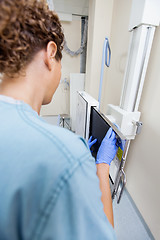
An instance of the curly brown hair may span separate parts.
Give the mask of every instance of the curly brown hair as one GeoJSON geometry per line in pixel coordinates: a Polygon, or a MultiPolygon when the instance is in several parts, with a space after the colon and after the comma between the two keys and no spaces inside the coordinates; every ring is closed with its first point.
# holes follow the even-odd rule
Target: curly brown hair
{"type": "Polygon", "coordinates": [[[64,36],[60,22],[58,17],[55,12],[49,10],[48,6],[45,0],[0,0],[0,73],[5,74],[11,77],[20,72],[33,58],[36,53],[40,50],[46,47],[49,41],[54,41],[57,46],[57,52],[55,57],[58,62],[62,57],[62,48],[64,36]]]}

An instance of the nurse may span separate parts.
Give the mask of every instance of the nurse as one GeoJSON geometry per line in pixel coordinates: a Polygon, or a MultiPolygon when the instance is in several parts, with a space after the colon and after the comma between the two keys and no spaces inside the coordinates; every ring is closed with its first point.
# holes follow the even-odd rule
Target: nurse
{"type": "Polygon", "coordinates": [[[109,166],[117,151],[115,134],[111,128],[102,142],[97,155],[96,164],[84,139],[64,129],[50,125],[42,120],[39,115],[41,106],[50,103],[51,99],[59,84],[61,73],[62,46],[64,37],[60,22],[55,12],[50,11],[44,0],[0,0],[0,71],[1,75],[0,94],[0,239],[7,240],[38,240],[42,239],[61,240],[93,240],[114,239],[112,203],[109,185],[109,166]]]}

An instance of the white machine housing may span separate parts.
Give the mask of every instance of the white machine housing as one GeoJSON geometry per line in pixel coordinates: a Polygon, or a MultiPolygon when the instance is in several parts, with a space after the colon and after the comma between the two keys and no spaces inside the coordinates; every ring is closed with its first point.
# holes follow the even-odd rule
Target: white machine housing
{"type": "Polygon", "coordinates": [[[77,94],[77,102],[76,119],[76,131],[75,129],[76,134],[77,134],[88,140],[89,134],[90,119],[91,107],[99,107],[99,102],[92,97],[87,93],[84,91],[78,91],[77,94]]]}
{"type": "Polygon", "coordinates": [[[136,27],[138,27],[143,24],[144,25],[159,26],[160,20],[160,1],[158,0],[133,0],[132,3],[132,8],[130,20],[129,27],[129,31],[131,31],[136,27]]]}
{"type": "Polygon", "coordinates": [[[109,104],[108,107],[107,114],[107,118],[113,123],[119,124],[117,125],[120,126],[121,132],[128,140],[134,139],[134,138],[137,133],[138,125],[137,127],[136,123],[139,122],[140,117],[141,113],[137,111],[135,112],[129,112],[122,109],[118,106],[116,106],[109,104]]]}

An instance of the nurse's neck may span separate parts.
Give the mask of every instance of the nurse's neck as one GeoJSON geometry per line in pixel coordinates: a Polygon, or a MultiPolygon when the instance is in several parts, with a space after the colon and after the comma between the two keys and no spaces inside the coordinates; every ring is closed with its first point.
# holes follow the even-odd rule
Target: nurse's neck
{"type": "Polygon", "coordinates": [[[38,114],[40,113],[41,105],[42,105],[44,101],[46,88],[45,87],[45,80],[47,73],[45,76],[45,70],[41,60],[41,56],[37,56],[26,68],[24,72],[21,73],[15,77],[9,77],[6,75],[4,75],[0,84],[0,94],[3,95],[10,97],[17,100],[23,101],[31,106],[33,110],[35,110],[38,114]]]}

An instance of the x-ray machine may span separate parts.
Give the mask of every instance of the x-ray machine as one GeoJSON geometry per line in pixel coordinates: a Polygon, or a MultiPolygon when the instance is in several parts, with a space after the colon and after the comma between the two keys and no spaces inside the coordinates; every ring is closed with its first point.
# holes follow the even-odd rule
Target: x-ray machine
{"type": "MultiPolygon", "coordinates": [[[[92,135],[98,139],[99,145],[108,128],[111,126],[116,133],[118,139],[125,140],[125,146],[123,151],[118,150],[118,152],[110,167],[110,177],[112,184],[111,190],[113,199],[117,195],[117,202],[119,203],[126,181],[126,176],[124,170],[127,154],[131,140],[135,139],[135,136],[141,131],[142,125],[140,121],[140,113],[138,110],[146,73],[153,40],[156,26],[159,26],[160,20],[160,4],[159,0],[133,0],[129,28],[131,35],[128,57],[125,73],[123,87],[119,106],[109,104],[107,107],[107,114],[104,116],[99,110],[100,101],[97,101],[85,92],[78,92],[78,97],[76,133],[81,135],[88,140],[89,136],[92,135]],[[114,124],[117,124],[120,128],[120,132],[117,128],[114,124]]],[[[99,146],[95,146],[95,153],[99,146]]]]}

